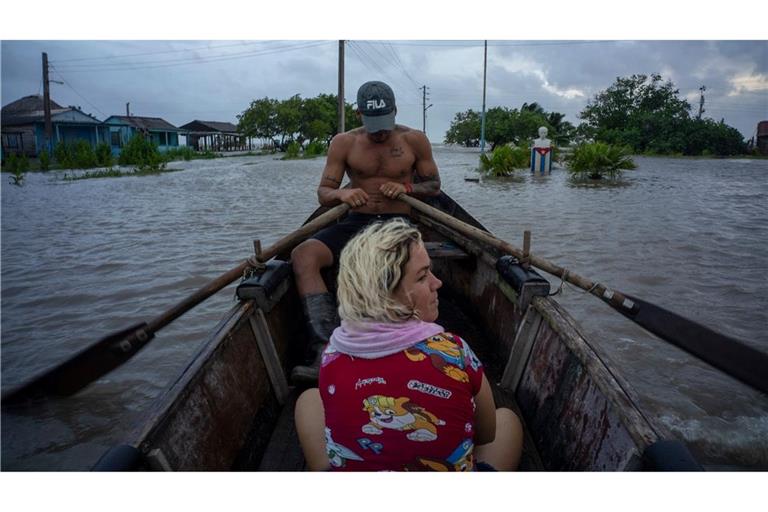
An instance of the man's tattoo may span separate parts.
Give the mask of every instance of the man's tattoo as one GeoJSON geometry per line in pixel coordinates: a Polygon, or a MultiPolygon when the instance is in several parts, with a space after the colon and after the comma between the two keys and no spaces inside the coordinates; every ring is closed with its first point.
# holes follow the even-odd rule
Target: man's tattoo
{"type": "Polygon", "coordinates": [[[341,183],[342,182],[332,177],[325,175],[324,175],[322,179],[325,180],[327,180],[336,184],[340,185],[341,183]]]}
{"type": "Polygon", "coordinates": [[[390,149],[390,155],[393,157],[400,157],[403,155],[403,151],[401,147],[394,147],[390,149]]]}

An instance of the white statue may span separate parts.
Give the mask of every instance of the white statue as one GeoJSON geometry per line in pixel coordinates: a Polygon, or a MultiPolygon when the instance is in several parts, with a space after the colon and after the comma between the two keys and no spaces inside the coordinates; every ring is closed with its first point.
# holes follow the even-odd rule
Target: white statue
{"type": "Polygon", "coordinates": [[[542,126],[538,130],[539,138],[534,140],[534,147],[544,148],[545,147],[551,147],[551,140],[547,138],[548,133],[548,129],[542,126]]]}
{"type": "Polygon", "coordinates": [[[551,140],[547,138],[548,130],[547,128],[542,126],[538,130],[539,138],[535,139],[531,152],[530,163],[531,161],[531,173],[534,173],[538,170],[542,174],[551,172],[552,161],[551,144],[551,140]]]}

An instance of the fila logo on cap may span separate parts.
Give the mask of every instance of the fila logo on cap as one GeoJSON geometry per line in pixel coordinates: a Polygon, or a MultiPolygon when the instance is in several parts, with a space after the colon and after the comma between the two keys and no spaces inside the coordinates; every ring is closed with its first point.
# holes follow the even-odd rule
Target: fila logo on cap
{"type": "Polygon", "coordinates": [[[368,100],[366,103],[366,109],[375,109],[384,108],[387,106],[385,101],[382,99],[377,100],[373,99],[374,100],[368,100]]]}

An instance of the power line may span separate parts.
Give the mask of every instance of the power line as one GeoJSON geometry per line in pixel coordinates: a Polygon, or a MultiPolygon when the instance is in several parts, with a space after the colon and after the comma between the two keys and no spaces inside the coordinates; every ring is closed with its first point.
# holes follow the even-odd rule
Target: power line
{"type": "Polygon", "coordinates": [[[416,96],[415,90],[413,90],[409,87],[405,87],[400,81],[395,79],[381,67],[377,61],[370,56],[362,46],[353,41],[349,41],[349,46],[353,51],[361,62],[373,72],[380,74],[410,96],[411,95],[416,96]]]}
{"type": "Polygon", "coordinates": [[[93,70],[138,69],[182,65],[190,63],[203,63],[244,58],[288,51],[322,45],[328,42],[319,42],[301,43],[294,45],[289,45],[263,50],[217,55],[200,58],[196,57],[165,60],[155,60],[143,62],[131,63],[89,64],[71,65],[65,68],[68,71],[83,71],[84,69],[93,70]],[[76,68],[85,68],[79,70],[76,68]]]}
{"type": "Polygon", "coordinates": [[[104,71],[129,71],[145,69],[168,67],[191,64],[201,64],[205,63],[241,59],[314,47],[331,44],[331,41],[321,41],[317,42],[303,43],[295,45],[256,51],[222,55],[205,58],[193,58],[175,59],[163,61],[151,61],[144,63],[125,63],[103,64],[99,65],[93,64],[74,65],[66,67],[64,70],[70,73],[104,71]]]}
{"type": "Polygon", "coordinates": [[[61,74],[53,65],[49,64],[50,68],[53,69],[65,85],[71,89],[76,94],[105,118],[110,117],[102,111],[83,96],[76,90],[72,86],[61,74]]]}
{"type": "Polygon", "coordinates": [[[391,45],[387,43],[386,48],[390,49],[389,50],[395,58],[399,66],[403,71],[408,79],[411,81],[414,86],[418,87],[418,82],[412,77],[403,64],[398,54],[395,50],[391,45]]]}
{"type": "Polygon", "coordinates": [[[382,53],[374,46],[372,42],[368,41],[359,41],[360,44],[364,44],[368,46],[371,50],[374,53],[393,66],[396,66],[396,64],[391,58],[391,57],[382,53]]]}
{"type": "Polygon", "coordinates": [[[370,54],[360,45],[356,42],[350,41],[350,45],[355,49],[357,54],[361,59],[369,68],[383,76],[386,75],[388,79],[391,79],[382,66],[380,65],[376,59],[371,58],[370,54]]]}
{"type": "Polygon", "coordinates": [[[176,49],[126,54],[110,56],[88,57],[56,60],[55,63],[95,60],[104,60],[109,61],[113,60],[138,56],[155,55],[184,52],[203,51],[240,46],[278,42],[278,41],[246,41],[235,44],[219,45],[214,46],[176,49]]]}
{"type": "MultiPolygon", "coordinates": [[[[491,41],[487,42],[489,46],[526,47],[563,46],[571,46],[589,44],[611,44],[619,42],[612,40],[606,40],[602,41],[565,41],[543,42],[517,42],[491,41]]],[[[467,41],[445,42],[421,42],[396,41],[388,43],[395,46],[413,46],[436,47],[458,47],[469,48],[482,46],[483,41],[467,41]]]]}

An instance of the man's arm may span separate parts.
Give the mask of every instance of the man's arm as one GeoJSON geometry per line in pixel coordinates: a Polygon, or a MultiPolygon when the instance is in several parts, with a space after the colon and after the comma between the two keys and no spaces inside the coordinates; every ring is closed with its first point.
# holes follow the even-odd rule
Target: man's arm
{"type": "Polygon", "coordinates": [[[323,206],[335,206],[343,201],[353,207],[363,206],[367,201],[369,196],[360,188],[348,189],[340,189],[346,166],[346,157],[351,141],[350,136],[346,134],[338,134],[332,140],[330,144],[323,174],[317,191],[319,203],[323,206]]]}
{"type": "Polygon", "coordinates": [[[431,145],[425,134],[419,131],[414,131],[410,137],[412,146],[416,155],[416,160],[415,167],[416,175],[420,178],[420,182],[412,184],[412,191],[409,193],[413,195],[432,196],[439,195],[441,184],[437,165],[433,157],[431,145]]]}

